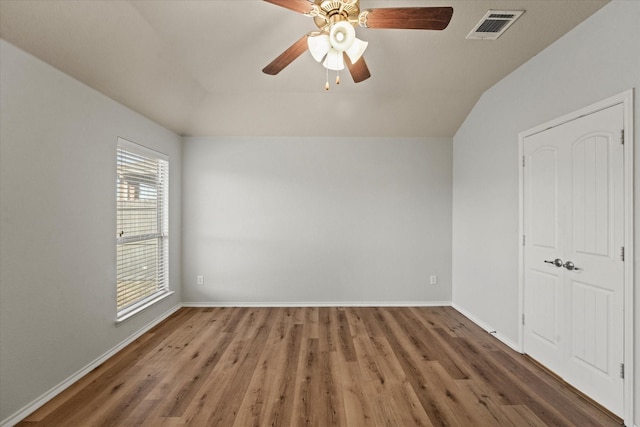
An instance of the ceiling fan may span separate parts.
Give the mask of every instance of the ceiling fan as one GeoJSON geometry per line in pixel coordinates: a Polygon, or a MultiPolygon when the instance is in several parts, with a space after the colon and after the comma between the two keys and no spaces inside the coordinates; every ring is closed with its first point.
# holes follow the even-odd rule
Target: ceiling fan
{"type": "MultiPolygon", "coordinates": [[[[359,0],[264,0],[270,3],[286,8],[313,18],[318,30],[307,33],[282,53],[262,70],[265,74],[276,75],[308,49],[316,61],[321,62],[327,71],[332,70],[339,71],[347,67],[355,83],[368,79],[371,75],[363,56],[367,43],[355,37],[355,25],[367,28],[441,30],[448,26],[453,14],[453,7],[415,7],[381,8],[360,11],[359,0]]],[[[329,86],[327,77],[326,90],[329,86]]],[[[339,83],[338,75],[335,83],[339,83]]]]}

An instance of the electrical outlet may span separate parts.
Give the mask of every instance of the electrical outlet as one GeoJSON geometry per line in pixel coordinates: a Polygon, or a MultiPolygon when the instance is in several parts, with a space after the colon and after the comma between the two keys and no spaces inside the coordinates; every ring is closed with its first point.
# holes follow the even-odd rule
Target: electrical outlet
{"type": "Polygon", "coordinates": [[[435,275],[431,275],[430,278],[430,284],[432,285],[436,285],[437,283],[437,276],[435,275]]]}
{"type": "Polygon", "coordinates": [[[204,285],[204,277],[202,275],[198,275],[197,278],[197,285],[204,285]]]}

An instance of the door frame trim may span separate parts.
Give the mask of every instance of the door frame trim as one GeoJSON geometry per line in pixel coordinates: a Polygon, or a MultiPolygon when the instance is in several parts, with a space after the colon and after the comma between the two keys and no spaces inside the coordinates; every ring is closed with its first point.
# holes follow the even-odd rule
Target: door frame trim
{"type": "Polygon", "coordinates": [[[524,315],[524,176],[523,160],[524,156],[524,142],[525,138],[610,107],[623,104],[624,144],[624,239],[625,251],[624,274],[624,374],[624,396],[623,417],[626,425],[634,425],[634,274],[634,199],[633,195],[634,183],[634,110],[634,90],[630,89],[626,91],[581,109],[544,123],[519,133],[519,218],[518,246],[519,250],[519,334],[518,345],[520,353],[524,353],[524,328],[522,319],[524,315]]]}

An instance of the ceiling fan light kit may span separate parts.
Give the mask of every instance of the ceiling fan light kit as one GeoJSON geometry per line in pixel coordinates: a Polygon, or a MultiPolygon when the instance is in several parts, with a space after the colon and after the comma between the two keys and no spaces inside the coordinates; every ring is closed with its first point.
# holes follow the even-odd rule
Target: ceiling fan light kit
{"type": "Polygon", "coordinates": [[[363,54],[367,47],[368,43],[356,38],[354,26],[344,20],[331,26],[328,34],[324,33],[312,34],[308,36],[307,42],[310,53],[316,62],[322,62],[324,67],[330,70],[340,70],[344,69],[344,65],[343,54],[347,54],[352,63],[357,62],[363,54]]]}
{"type": "MultiPolygon", "coordinates": [[[[270,3],[286,8],[313,18],[316,25],[320,31],[311,32],[296,42],[262,70],[264,73],[273,75],[277,74],[299,56],[307,48],[316,62],[321,62],[327,71],[327,81],[324,88],[329,89],[328,70],[339,71],[347,67],[356,84],[367,79],[371,76],[363,56],[369,42],[358,39],[355,33],[355,25],[367,28],[385,28],[439,30],[446,28],[451,19],[454,10],[450,7],[428,7],[382,8],[360,11],[358,0],[264,0],[270,3]]],[[[338,75],[335,83],[340,83],[338,75]]]]}

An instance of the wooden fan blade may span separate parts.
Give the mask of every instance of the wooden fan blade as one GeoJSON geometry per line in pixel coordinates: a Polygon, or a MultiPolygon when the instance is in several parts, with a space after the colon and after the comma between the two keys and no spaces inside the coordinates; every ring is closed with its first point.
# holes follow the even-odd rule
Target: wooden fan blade
{"type": "Polygon", "coordinates": [[[408,7],[406,8],[384,8],[367,10],[365,26],[369,28],[408,29],[439,30],[443,30],[448,26],[453,14],[453,7],[408,7]]]}
{"type": "Polygon", "coordinates": [[[371,77],[371,75],[363,56],[359,57],[361,58],[353,64],[351,63],[350,59],[346,53],[343,53],[345,63],[355,83],[361,82],[371,77]]]}
{"type": "Polygon", "coordinates": [[[311,3],[307,0],[263,0],[265,1],[288,9],[297,12],[304,14],[308,14],[312,9],[311,5],[314,3],[311,3]]]}
{"type": "Polygon", "coordinates": [[[307,39],[309,34],[305,34],[305,35],[288,48],[262,70],[265,74],[276,75],[308,49],[307,39]]]}

